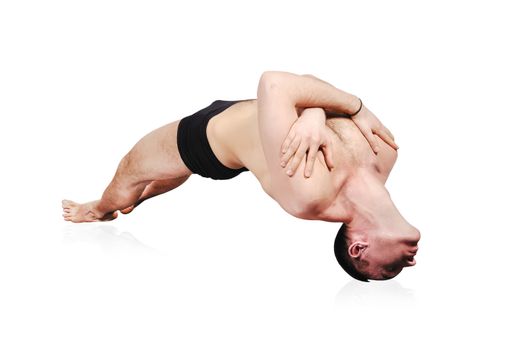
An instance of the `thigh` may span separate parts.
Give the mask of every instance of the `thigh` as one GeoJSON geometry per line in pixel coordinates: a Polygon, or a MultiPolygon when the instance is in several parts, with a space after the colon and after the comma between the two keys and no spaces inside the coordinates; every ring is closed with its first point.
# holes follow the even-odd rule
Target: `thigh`
{"type": "Polygon", "coordinates": [[[136,181],[149,181],[179,178],[192,175],[192,173],[183,162],[180,155],[177,144],[177,132],[179,124],[179,120],[161,127],[151,132],[138,141],[127,155],[127,168],[134,176],[136,181]]]}

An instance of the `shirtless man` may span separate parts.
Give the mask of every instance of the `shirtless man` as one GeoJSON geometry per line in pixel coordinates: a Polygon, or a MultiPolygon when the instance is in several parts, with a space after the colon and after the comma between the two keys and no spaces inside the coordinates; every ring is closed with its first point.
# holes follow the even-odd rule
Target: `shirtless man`
{"type": "Polygon", "coordinates": [[[193,173],[216,179],[229,179],[248,169],[256,176],[265,192],[278,202],[285,211],[298,218],[343,223],[336,236],[334,249],[337,260],[347,273],[359,280],[394,278],[405,267],[414,265],[420,233],[401,216],[384,185],[397,157],[397,147],[389,130],[354,96],[310,75],[298,75],[286,72],[269,71],[263,73],[259,81],[256,100],[230,101],[216,101],[201,111],[157,129],[143,137],[121,161],[114,177],[99,200],[82,204],[67,200],[62,201],[64,220],[75,222],[110,220],[117,217],[117,210],[126,215],[144,200],[178,187],[193,173]]]}

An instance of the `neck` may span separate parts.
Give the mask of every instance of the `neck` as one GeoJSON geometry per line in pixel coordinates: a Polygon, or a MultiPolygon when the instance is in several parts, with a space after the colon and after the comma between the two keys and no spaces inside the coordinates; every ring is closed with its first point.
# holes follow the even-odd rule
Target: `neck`
{"type": "Polygon", "coordinates": [[[393,203],[389,194],[385,187],[383,182],[366,169],[359,169],[349,180],[343,188],[343,193],[347,206],[346,211],[350,214],[346,223],[348,232],[352,235],[372,238],[376,237],[404,242],[410,242],[415,245],[419,241],[420,235],[419,231],[405,220],[393,203]]]}
{"type": "Polygon", "coordinates": [[[393,203],[387,190],[382,182],[375,173],[365,168],[357,168],[353,173],[343,187],[343,196],[346,202],[346,211],[350,213],[349,223],[347,223],[350,230],[361,230],[378,228],[387,224],[392,224],[403,220],[393,203]]]}

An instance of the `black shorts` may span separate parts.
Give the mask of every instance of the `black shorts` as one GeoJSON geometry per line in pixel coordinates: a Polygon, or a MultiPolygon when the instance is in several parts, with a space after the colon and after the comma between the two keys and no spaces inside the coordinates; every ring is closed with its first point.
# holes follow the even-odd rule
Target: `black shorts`
{"type": "Polygon", "coordinates": [[[206,133],[206,128],[209,120],[229,107],[236,103],[244,100],[230,101],[216,100],[209,106],[191,115],[181,119],[178,127],[177,138],[177,143],[179,152],[184,163],[192,172],[201,176],[211,178],[217,180],[223,180],[232,178],[249,169],[244,167],[237,169],[229,168],[222,164],[214,154],[210,146],[206,133]]]}

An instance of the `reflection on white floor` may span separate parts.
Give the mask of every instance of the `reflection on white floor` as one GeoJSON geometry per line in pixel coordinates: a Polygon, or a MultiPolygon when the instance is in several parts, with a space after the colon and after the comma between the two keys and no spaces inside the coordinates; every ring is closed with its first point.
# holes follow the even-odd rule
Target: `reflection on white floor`
{"type": "Polygon", "coordinates": [[[84,225],[68,225],[64,227],[64,233],[63,244],[70,246],[81,245],[99,248],[103,253],[112,255],[129,253],[132,254],[158,254],[156,250],[142,243],[138,240],[130,233],[125,231],[121,232],[114,226],[107,224],[86,224],[84,225]]]}
{"type": "Polygon", "coordinates": [[[372,305],[399,305],[410,306],[415,304],[415,296],[413,290],[402,286],[398,280],[394,279],[388,281],[376,282],[377,281],[365,282],[351,280],[343,286],[335,297],[335,306],[344,307],[356,304],[361,305],[367,304],[372,305]]]}

